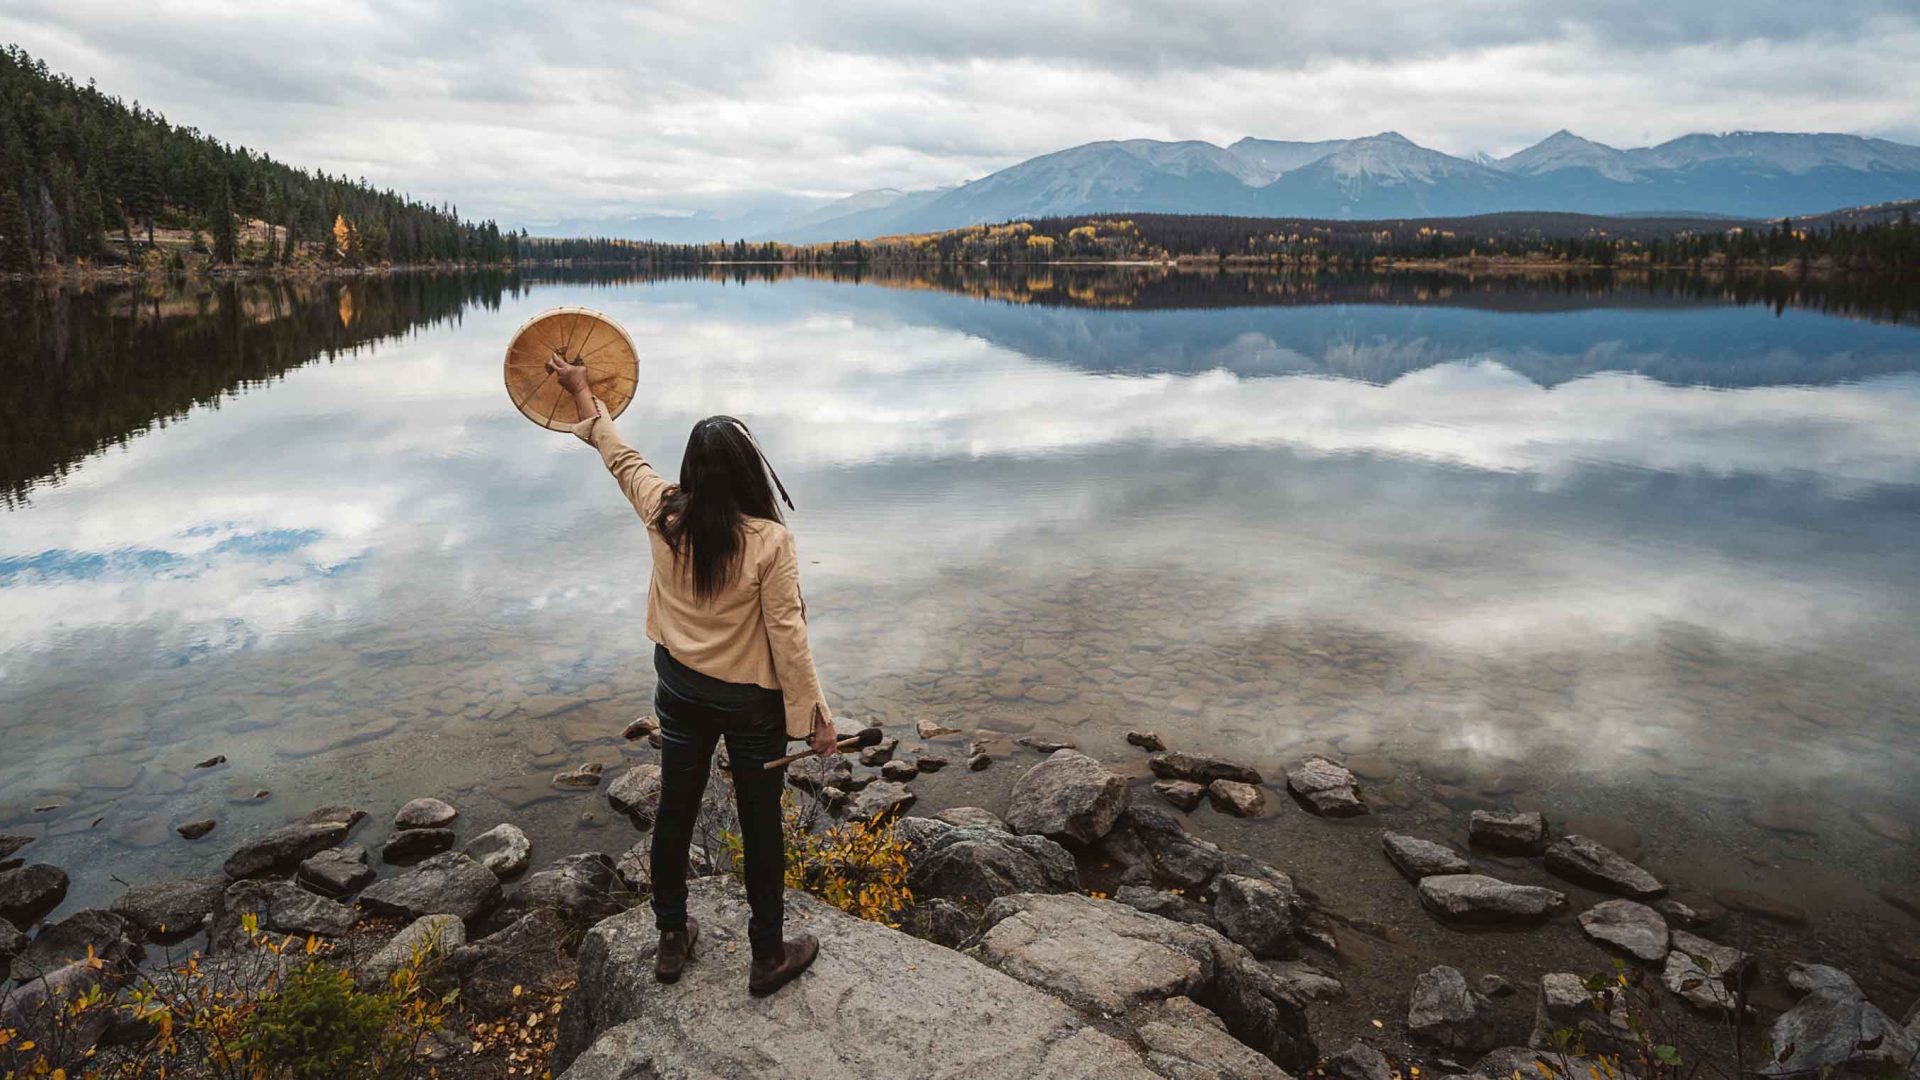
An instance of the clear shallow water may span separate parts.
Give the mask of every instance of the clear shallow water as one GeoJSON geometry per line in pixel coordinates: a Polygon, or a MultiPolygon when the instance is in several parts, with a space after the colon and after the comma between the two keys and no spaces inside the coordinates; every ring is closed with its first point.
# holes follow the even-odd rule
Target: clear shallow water
{"type": "MultiPolygon", "coordinates": [[[[1354,945],[1548,964],[1541,945],[1460,943],[1428,926],[1373,845],[1377,825],[1459,836],[1473,805],[1538,807],[1638,843],[1647,866],[1687,889],[1758,888],[1811,908],[1815,926],[1779,948],[1851,948],[1869,965],[1878,929],[1901,920],[1874,891],[1914,881],[1920,673],[1920,328],[1637,286],[1394,281],[1270,288],[1272,279],[1123,279],[1110,272],[1082,279],[856,284],[812,280],[589,283],[466,278],[154,295],[15,296],[7,473],[14,497],[0,524],[0,829],[42,837],[25,853],[74,872],[74,907],[156,873],[208,873],[244,835],[323,801],[369,806],[377,842],[392,807],[428,793],[461,806],[463,837],[508,817],[530,827],[539,859],[633,840],[600,799],[552,790],[556,768],[635,755],[616,735],[652,696],[642,621],[648,551],[640,528],[587,447],[527,424],[505,401],[498,363],[513,328],[543,307],[585,303],[620,318],[643,349],[641,392],[619,426],[670,477],[690,423],[715,411],[747,418],[793,491],[818,661],[838,712],[900,725],[925,717],[968,730],[1065,732],[1117,766],[1145,774],[1123,732],[1155,727],[1177,745],[1250,759],[1270,775],[1313,749],[1354,760],[1381,815],[1354,825],[1312,820],[1275,791],[1272,816],[1246,823],[1196,813],[1195,828],[1293,869],[1359,925],[1400,927],[1354,945]],[[190,845],[171,826],[209,815],[221,826],[190,845]]],[[[922,804],[1001,803],[1027,752],[1008,747],[1002,768],[921,778],[922,804]]]]}

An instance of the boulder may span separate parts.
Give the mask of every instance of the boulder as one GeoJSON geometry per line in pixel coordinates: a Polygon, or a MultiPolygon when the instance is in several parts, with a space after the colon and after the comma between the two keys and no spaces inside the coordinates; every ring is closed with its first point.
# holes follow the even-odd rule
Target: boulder
{"type": "Polygon", "coordinates": [[[144,950],[129,937],[136,928],[127,918],[107,910],[85,909],[74,913],[59,921],[46,924],[11,960],[10,977],[23,984],[74,963],[87,961],[89,953],[109,968],[118,969],[140,959],[144,950]]]}
{"type": "Polygon", "coordinates": [[[627,909],[626,890],[618,875],[615,860],[602,852],[588,852],[556,859],[549,867],[529,876],[488,921],[493,926],[504,926],[535,910],[551,910],[564,926],[580,930],[602,919],[627,909]]]}
{"type": "Polygon", "coordinates": [[[266,875],[291,873],[306,859],[345,840],[353,822],[345,817],[336,819],[302,820],[274,829],[247,843],[228,857],[223,866],[226,876],[236,880],[266,875]]]}
{"type": "Polygon", "coordinates": [[[1179,996],[1156,1001],[1141,1007],[1128,1017],[1131,1032],[1145,1046],[1145,1062],[1155,1073],[1170,1080],[1293,1080],[1285,1071],[1235,1038],[1216,1015],[1187,997],[1179,996]]]}
{"type": "Polygon", "coordinates": [[[1208,794],[1208,788],[1198,783],[1180,780],[1163,780],[1152,783],[1153,790],[1169,803],[1181,810],[1190,812],[1195,809],[1208,794]]]}
{"type": "Polygon", "coordinates": [[[899,738],[888,735],[873,745],[862,748],[858,755],[859,764],[871,768],[877,768],[889,761],[899,745],[899,738]]]}
{"type": "Polygon", "coordinates": [[[895,816],[904,813],[917,801],[917,796],[903,784],[891,781],[880,781],[868,785],[849,801],[847,812],[848,819],[863,820],[895,816]]]}
{"type": "MultiPolygon", "coordinates": [[[[99,1008],[85,1010],[75,1019],[53,1020],[55,1016],[70,1017],[74,1014],[60,1006],[86,996],[95,986],[109,992],[114,989],[115,971],[82,962],[44,972],[0,994],[0,1030],[12,1031],[16,1046],[27,1041],[71,1048],[69,1057],[76,1059],[101,1040],[112,1022],[115,1010],[99,1008]]],[[[0,1049],[0,1069],[9,1067],[8,1050],[0,1049]]]]}
{"type": "MultiPolygon", "coordinates": [[[[574,966],[564,949],[567,930],[551,910],[534,910],[497,932],[449,951],[436,972],[435,985],[448,982],[459,988],[463,1004],[483,1015],[503,1013],[521,1004],[515,988],[538,999],[558,992],[574,974],[574,966]]],[[[709,955],[705,944],[696,947],[696,956],[703,960],[709,955]]]]}
{"type": "Polygon", "coordinates": [[[1004,820],[997,815],[983,808],[971,806],[961,806],[942,810],[935,815],[935,820],[958,826],[981,826],[1010,831],[1004,820]]]}
{"type": "Polygon", "coordinates": [[[440,829],[448,827],[458,814],[455,808],[442,800],[431,798],[416,798],[403,805],[395,815],[394,828],[399,830],[418,829],[440,829]]]}
{"type": "Polygon", "coordinates": [[[0,859],[9,858],[33,841],[33,837],[17,834],[0,833],[0,859]]]}
{"type": "Polygon", "coordinates": [[[1563,972],[1543,974],[1536,1004],[1534,1025],[1528,1045],[1535,1048],[1555,1047],[1557,1032],[1579,1035],[1590,1051],[1615,1053],[1625,1048],[1620,1039],[1632,1037],[1622,1008],[1616,1022],[1596,1005],[1594,994],[1588,990],[1582,977],[1576,974],[1563,972]]]}
{"type": "Polygon", "coordinates": [[[1666,888],[1648,872],[1596,841],[1580,835],[1566,835],[1554,841],[1545,853],[1545,868],[1557,876],[1598,890],[1639,898],[1654,898],[1664,894],[1666,888]]]}
{"type": "Polygon", "coordinates": [[[422,971],[443,960],[449,953],[466,945],[466,927],[459,918],[451,915],[432,915],[419,918],[410,923],[360,966],[358,976],[360,986],[369,992],[384,989],[391,975],[419,955],[422,971]]]}
{"type": "Polygon", "coordinates": [[[132,887],[111,903],[110,909],[144,932],[164,937],[182,936],[198,930],[218,907],[229,882],[223,877],[167,881],[132,887]]]}
{"type": "Polygon", "coordinates": [[[1080,887],[1074,859],[1062,846],[1042,836],[1018,836],[990,826],[954,826],[927,841],[912,863],[907,882],[915,896],[923,899],[939,897],[982,906],[1000,897],[1017,893],[1074,892],[1080,887]]]}
{"type": "Polygon", "coordinates": [[[1005,819],[1015,833],[1044,835],[1059,842],[1090,845],[1105,836],[1130,799],[1127,782],[1092,758],[1073,749],[1061,749],[1031,768],[1015,784],[1005,819]]]}
{"type": "Polygon", "coordinates": [[[1732,1012],[1736,999],[1732,989],[1744,975],[1749,957],[1741,950],[1709,941],[1684,931],[1673,931],[1661,980],[1667,989],[1693,1007],[1705,1011],[1732,1012]]]}
{"type": "Polygon", "coordinates": [[[613,811],[626,815],[636,828],[645,830],[652,827],[656,817],[662,788],[663,776],[660,766],[648,762],[634,766],[621,774],[608,786],[607,797],[613,811]]]}
{"type": "Polygon", "coordinates": [[[500,902],[501,886],[497,877],[483,865],[461,853],[448,852],[430,857],[404,873],[374,883],[359,895],[360,904],[377,914],[401,917],[411,920],[434,914],[453,914],[471,923],[494,908],[500,902]]]}
{"type": "Polygon", "coordinates": [[[1457,969],[1442,964],[1417,977],[1412,993],[1406,1023],[1411,1036],[1452,1050],[1475,1053],[1488,1051],[1500,1042],[1492,1003],[1469,987],[1464,977],[1457,969]]]}
{"type": "Polygon", "coordinates": [[[1324,1073],[1335,1080],[1395,1080],[1396,1074],[1384,1054],[1377,1049],[1365,1043],[1356,1041],[1345,1050],[1326,1059],[1324,1073]]]}
{"type": "Polygon", "coordinates": [[[1137,806],[1128,809],[1117,821],[1102,847],[1102,851],[1115,861],[1130,868],[1130,876],[1137,870],[1138,884],[1157,880],[1191,891],[1202,889],[1226,866],[1226,857],[1217,846],[1187,833],[1177,818],[1155,807],[1137,806]]]}
{"type": "Polygon", "coordinates": [[[324,850],[301,862],[296,874],[297,880],[306,887],[325,896],[340,898],[356,892],[375,879],[376,873],[368,863],[368,856],[365,848],[359,845],[324,850]]]}
{"type": "Polygon", "coordinates": [[[1448,847],[1435,842],[1384,830],[1381,835],[1382,846],[1388,858],[1405,877],[1415,881],[1431,876],[1470,873],[1470,865],[1466,859],[1448,847]]]}
{"type": "Polygon", "coordinates": [[[1323,757],[1311,756],[1286,772],[1289,791],[1309,809],[1322,816],[1345,817],[1367,814],[1368,810],[1360,798],[1354,776],[1349,770],[1323,757]]]}
{"type": "Polygon", "coordinates": [[[1775,1055],[1758,1069],[1761,1074],[1774,1077],[1823,1076],[1839,1069],[1871,1075],[1904,1075],[1920,1057],[1920,1033],[1902,1028],[1864,996],[1852,979],[1843,972],[1825,965],[1795,964],[1788,969],[1787,980],[1792,987],[1805,991],[1804,997],[1773,1023],[1767,1040],[1775,1055]]]}
{"type": "Polygon", "coordinates": [[[791,764],[787,770],[788,783],[803,790],[817,792],[829,786],[846,790],[852,777],[852,762],[845,754],[837,754],[830,757],[810,757],[791,764]]]}
{"type": "Polygon", "coordinates": [[[1298,898],[1265,880],[1232,874],[1222,874],[1213,881],[1215,926],[1229,939],[1245,947],[1256,956],[1266,958],[1289,958],[1297,955],[1294,941],[1295,921],[1292,903],[1298,898]]]}
{"type": "Polygon", "coordinates": [[[522,829],[510,823],[502,823],[475,837],[462,847],[462,853],[482,864],[504,882],[524,872],[530,862],[531,842],[522,829]]]}
{"type": "Polygon", "coordinates": [[[1214,756],[1177,751],[1155,753],[1149,760],[1149,766],[1154,775],[1162,779],[1187,781],[1203,785],[1211,784],[1214,780],[1223,779],[1256,785],[1262,782],[1262,775],[1252,767],[1214,756]]]}
{"type": "Polygon", "coordinates": [[[1274,978],[1249,952],[1206,927],[1172,922],[1123,905],[1078,894],[1018,894],[998,899],[986,909],[983,937],[971,953],[988,965],[1092,1014],[1122,1015],[1166,998],[1185,996],[1212,1010],[1238,1039],[1286,1067],[1305,1069],[1317,1056],[1307,1029],[1305,1013],[1282,993],[1274,978]]]}
{"type": "Polygon", "coordinates": [[[1217,811],[1244,818],[1262,817],[1267,811],[1267,800],[1264,790],[1257,786],[1228,780],[1217,780],[1208,785],[1207,792],[1213,806],[1217,811]]]}
{"type": "Polygon", "coordinates": [[[905,783],[917,778],[920,769],[915,764],[897,759],[889,761],[882,766],[881,773],[883,779],[905,783]]]}
{"type": "Polygon", "coordinates": [[[916,903],[903,921],[902,928],[917,937],[950,948],[960,949],[972,939],[977,926],[977,917],[966,908],[951,900],[935,897],[916,903]]]}
{"type": "Polygon", "coordinates": [[[261,932],[278,935],[336,937],[346,934],[356,922],[355,911],[346,905],[305,890],[290,881],[265,881],[249,879],[232,883],[223,895],[219,906],[214,912],[209,933],[209,952],[227,952],[243,948],[248,943],[243,920],[249,914],[253,915],[261,932]]]}
{"type": "Polygon", "coordinates": [[[382,845],[382,860],[390,864],[398,863],[409,864],[427,856],[450,850],[455,842],[455,833],[452,829],[420,827],[402,830],[392,833],[382,845]]]}
{"type": "Polygon", "coordinates": [[[5,970],[10,964],[13,958],[28,945],[28,937],[5,920],[0,920],[0,970],[5,970]]]}
{"type": "Polygon", "coordinates": [[[1471,924],[1516,924],[1540,921],[1564,909],[1568,905],[1565,895],[1554,890],[1533,886],[1516,885],[1478,874],[1432,875],[1420,880],[1418,890],[1421,901],[1432,913],[1446,921],[1471,924]]]}
{"type": "Polygon", "coordinates": [[[850,916],[796,891],[787,897],[788,933],[812,933],[822,942],[819,958],[801,978],[771,997],[755,1000],[742,992],[750,953],[745,937],[745,896],[732,878],[709,878],[690,887],[689,908],[702,924],[702,944],[680,982],[664,987],[652,977],[657,935],[649,912],[635,911],[605,921],[588,932],[579,952],[579,983],[562,1014],[552,1068],[560,1080],[631,1080],[643,1076],[703,1078],[776,1075],[805,1080],[893,1080],[908,1076],[953,1080],[1030,1080],[1041,1077],[1075,1080],[1153,1080],[1155,1075],[1132,1047],[1096,1029],[1062,1003],[959,953],[850,916]]]}
{"type": "Polygon", "coordinates": [[[1651,963],[1663,961],[1669,949],[1669,930],[1666,922],[1658,911],[1632,900],[1617,899],[1602,902],[1581,913],[1577,919],[1588,937],[1615,947],[1638,959],[1651,963]]]}
{"type": "Polygon", "coordinates": [[[1469,840],[1472,845],[1486,850],[1519,854],[1537,854],[1546,849],[1548,841],[1548,828],[1544,815],[1537,812],[1498,812],[1483,810],[1476,810],[1471,813],[1469,821],[1469,840]]]}
{"type": "Polygon", "coordinates": [[[1116,901],[1140,911],[1178,922],[1217,928],[1213,908],[1170,891],[1145,886],[1127,885],[1118,889],[1112,898],[1116,901]]]}
{"type": "Polygon", "coordinates": [[[65,872],[50,864],[30,864],[0,873],[0,918],[21,928],[28,928],[57,907],[66,896],[69,880],[65,872]]]}

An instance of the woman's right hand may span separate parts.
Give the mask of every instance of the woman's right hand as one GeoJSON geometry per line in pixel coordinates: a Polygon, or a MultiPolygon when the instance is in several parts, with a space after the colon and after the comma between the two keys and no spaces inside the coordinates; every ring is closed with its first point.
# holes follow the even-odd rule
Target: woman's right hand
{"type": "Polygon", "coordinates": [[[838,733],[831,721],[817,716],[808,741],[810,748],[821,757],[832,756],[840,751],[837,744],[838,733]]]}
{"type": "Polygon", "coordinates": [[[576,395],[589,390],[588,371],[584,364],[573,364],[557,354],[546,363],[547,370],[555,376],[563,390],[570,394],[576,395]]]}

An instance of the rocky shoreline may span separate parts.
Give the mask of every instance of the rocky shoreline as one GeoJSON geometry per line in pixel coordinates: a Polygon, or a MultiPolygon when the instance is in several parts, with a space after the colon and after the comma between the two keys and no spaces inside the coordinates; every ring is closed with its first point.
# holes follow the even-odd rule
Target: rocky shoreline
{"type": "MultiPolygon", "coordinates": [[[[728,875],[701,878],[693,902],[706,936],[686,984],[668,989],[652,983],[647,851],[660,780],[659,765],[643,760],[608,778],[591,766],[555,775],[556,788],[595,789],[642,834],[621,856],[591,850],[537,862],[528,835],[509,821],[466,835],[457,808],[429,795],[398,806],[377,857],[351,838],[368,814],[353,807],[325,806],[247,840],[210,876],[136,885],[105,908],[55,915],[68,891],[63,870],[30,860],[29,838],[0,836],[0,955],[15,983],[0,996],[0,1026],[29,1032],[48,1002],[126,984],[153,943],[227,957],[242,947],[244,928],[354,944],[363,980],[393,970],[421,941],[435,944],[434,985],[457,989],[469,1019],[503,1014],[525,993],[566,998],[553,1048],[553,1075],[585,1080],[640,1075],[1024,1076],[1261,1077],[1317,1074],[1383,1080],[1411,1069],[1503,1079],[1546,1054],[1564,1068],[1571,1035],[1591,1054],[1645,1051],[1634,1029],[1652,1017],[1701,1038],[1684,1053],[1733,1055],[1727,1020],[1756,1070],[1770,1077],[1920,1069],[1920,1008],[1873,1000],[1835,966],[1756,954],[1715,939],[1729,909],[1762,919],[1792,920],[1791,907],[1758,895],[1704,896],[1673,887],[1597,837],[1557,830],[1546,811],[1474,810],[1463,846],[1442,838],[1378,828],[1379,856],[1404,878],[1410,900],[1449,933],[1526,933],[1568,919],[1611,957],[1647,1015],[1600,1007],[1593,979],[1613,976],[1613,963],[1544,974],[1534,986],[1435,964],[1393,1000],[1356,999],[1343,987],[1342,970],[1367,962],[1354,920],[1324,906],[1308,886],[1314,866],[1273,866],[1190,832],[1188,815],[1312,814],[1339,828],[1363,827],[1371,811],[1361,777],[1329,756],[1306,756],[1275,783],[1247,764],[1173,748],[1156,732],[1129,732],[1151,779],[1080,752],[1072,740],[1029,733],[1015,743],[922,722],[850,756],[798,763],[789,782],[838,817],[891,817],[908,848],[913,902],[898,933],[790,892],[790,917],[827,943],[817,972],[763,1007],[744,996],[744,900],[728,875]],[[1018,775],[1003,814],[967,805],[916,818],[914,780],[960,758],[974,773],[1005,766],[1014,754],[1042,755],[1018,775]],[[1335,1014],[1371,1016],[1376,1035],[1334,1045],[1314,1034],[1335,1014]],[[1506,880],[1522,864],[1565,887],[1506,880]],[[1753,992],[1761,970],[1790,988],[1786,995],[1753,992]]],[[[470,1052],[456,1034],[431,1048],[442,1061],[470,1052]]],[[[622,732],[631,741],[659,739],[645,717],[622,732]]],[[[138,1035],[109,1025],[89,1034],[104,1045],[138,1035]]],[[[699,851],[694,872],[712,871],[715,853],[699,851]]]]}

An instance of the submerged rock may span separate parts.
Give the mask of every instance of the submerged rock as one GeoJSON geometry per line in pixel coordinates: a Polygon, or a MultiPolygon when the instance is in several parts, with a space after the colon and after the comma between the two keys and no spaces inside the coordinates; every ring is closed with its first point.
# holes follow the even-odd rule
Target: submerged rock
{"type": "Polygon", "coordinates": [[[1428,876],[1469,873],[1470,869],[1468,861],[1453,850],[1438,843],[1384,830],[1381,835],[1382,846],[1388,858],[1403,875],[1415,882],[1428,876]]]}
{"type": "Polygon", "coordinates": [[[1406,1022],[1410,1036],[1451,1049],[1469,1052],[1485,1052],[1500,1042],[1492,1002],[1468,987],[1464,977],[1456,968],[1440,965],[1417,977],[1411,996],[1406,1022]]]}
{"type": "Polygon", "coordinates": [[[1563,893],[1540,887],[1510,884],[1488,876],[1475,874],[1427,876],[1418,883],[1420,900],[1429,910],[1444,920],[1472,924],[1514,924],[1540,921],[1566,908],[1568,900],[1563,893]]]}
{"type": "Polygon", "coordinates": [[[1323,757],[1311,756],[1287,772],[1288,789],[1316,814],[1333,817],[1346,817],[1366,814],[1368,809],[1359,797],[1356,781],[1349,770],[1323,757]]]}
{"type": "Polygon", "coordinates": [[[649,912],[636,911],[604,921],[589,931],[580,949],[578,984],[562,1014],[552,1066],[560,1080],[628,1080],[640,1076],[722,1077],[768,1075],[829,1080],[885,1080],[926,1075],[935,1061],[943,1075],[980,1080],[1033,1080],[1039,1078],[1155,1080],[1136,1049],[1096,1029],[1060,1001],[952,950],[844,914],[798,891],[787,894],[788,933],[813,933],[822,943],[817,961],[791,985],[771,997],[756,1000],[743,993],[749,956],[745,894],[732,878],[710,878],[690,886],[689,908],[702,925],[702,944],[681,981],[668,987],[654,981],[653,964],[658,937],[649,912]]]}
{"type": "Polygon", "coordinates": [[[1521,854],[1537,854],[1546,848],[1548,841],[1548,828],[1544,816],[1537,812],[1514,812],[1510,813],[1476,810],[1469,817],[1469,838],[1471,844],[1488,850],[1521,854]]]}
{"type": "Polygon", "coordinates": [[[1125,781],[1092,758],[1073,749],[1060,749],[1025,773],[1014,786],[1005,821],[1015,833],[1045,835],[1058,841],[1088,845],[1105,836],[1129,801],[1129,789],[1125,781]]]}
{"type": "Polygon", "coordinates": [[[1548,871],[1567,880],[1596,889],[1637,898],[1655,898],[1667,890],[1653,875],[1594,840],[1580,835],[1566,835],[1553,842],[1545,854],[1545,866],[1548,871]]]}
{"type": "Polygon", "coordinates": [[[1713,899],[1727,908],[1780,922],[1791,924],[1805,923],[1809,917],[1807,911],[1798,905],[1756,891],[1736,889],[1723,889],[1714,893],[1713,899]]]}
{"type": "Polygon", "coordinates": [[[1016,744],[1046,754],[1052,754],[1063,749],[1077,749],[1077,742],[1069,737],[1038,735],[1024,735],[1015,740],[1016,744]]]}
{"type": "Polygon", "coordinates": [[[175,827],[176,833],[186,840],[198,840],[211,832],[217,827],[217,823],[214,819],[208,818],[185,822],[175,827]]]}
{"type": "Polygon", "coordinates": [[[445,829],[458,815],[457,809],[440,799],[423,797],[412,800],[402,806],[396,814],[393,823],[395,828],[400,830],[417,829],[445,829]]]}
{"type": "Polygon", "coordinates": [[[1183,811],[1193,811],[1207,795],[1209,788],[1195,782],[1176,780],[1155,781],[1152,786],[1153,790],[1168,802],[1183,811]]]}
{"type": "Polygon", "coordinates": [[[1157,778],[1172,780],[1183,780],[1205,785],[1220,779],[1252,784],[1262,783],[1261,773],[1249,766],[1214,756],[1178,751],[1155,753],[1149,760],[1149,767],[1157,778]]]}
{"type": "Polygon", "coordinates": [[[1637,958],[1651,963],[1664,960],[1669,948],[1669,927],[1660,913],[1633,900],[1617,899],[1603,902],[1581,913],[1577,919],[1587,936],[1620,949],[1637,958]]]}

